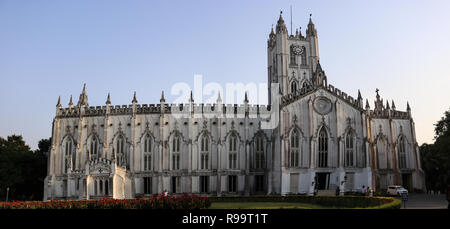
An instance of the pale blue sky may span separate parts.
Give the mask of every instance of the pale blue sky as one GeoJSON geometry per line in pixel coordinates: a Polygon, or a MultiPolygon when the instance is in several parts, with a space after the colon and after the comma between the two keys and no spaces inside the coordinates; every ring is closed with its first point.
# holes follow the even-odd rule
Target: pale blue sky
{"type": "Polygon", "coordinates": [[[289,6],[293,5],[293,26],[305,29],[311,12],[318,32],[321,64],[328,77],[328,82],[355,97],[359,88],[364,99],[368,98],[372,107],[376,88],[380,88],[380,95],[386,100],[394,99],[398,110],[405,110],[407,100],[411,106],[419,144],[432,142],[434,124],[450,106],[450,12],[450,1],[436,1],[399,0],[395,1],[263,1],[259,0],[247,1],[122,1],[104,0],[50,1],[0,0],[0,136],[5,137],[11,134],[21,134],[32,148],[36,148],[38,140],[51,136],[51,124],[59,95],[65,108],[71,94],[77,102],[84,82],[86,83],[90,106],[104,105],[107,93],[111,93],[112,104],[130,104],[134,90],[140,103],[158,103],[162,89],[166,91],[166,99],[169,103],[175,98],[169,94],[172,85],[178,82],[185,82],[193,86],[193,74],[202,74],[204,82],[216,82],[224,85],[229,82],[264,83],[267,78],[267,38],[272,24],[276,24],[280,10],[284,10],[284,17],[289,27],[289,6]]]}

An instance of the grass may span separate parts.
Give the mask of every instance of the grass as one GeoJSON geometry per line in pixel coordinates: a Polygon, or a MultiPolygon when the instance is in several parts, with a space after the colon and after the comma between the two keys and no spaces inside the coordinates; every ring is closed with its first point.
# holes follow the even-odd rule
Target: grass
{"type": "Polygon", "coordinates": [[[208,209],[330,209],[334,207],[328,207],[322,206],[303,203],[293,202],[214,202],[210,205],[212,206],[208,209]]]}

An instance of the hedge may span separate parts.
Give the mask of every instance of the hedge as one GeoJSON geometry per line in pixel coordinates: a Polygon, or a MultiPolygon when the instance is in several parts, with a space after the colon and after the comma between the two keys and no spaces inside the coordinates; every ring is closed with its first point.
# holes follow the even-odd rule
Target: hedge
{"type": "Polygon", "coordinates": [[[401,201],[397,199],[388,197],[375,197],[353,196],[341,196],[337,197],[333,196],[309,196],[299,195],[277,196],[271,195],[269,196],[231,196],[211,197],[208,199],[212,202],[297,202],[310,204],[323,206],[327,207],[346,208],[357,208],[380,209],[401,209],[401,201]]]}
{"type": "Polygon", "coordinates": [[[150,198],[128,199],[118,199],[106,198],[98,200],[63,200],[41,201],[22,201],[0,202],[0,209],[190,209],[204,209],[210,207],[211,203],[207,197],[200,197],[193,195],[174,196],[170,195],[170,196],[155,195],[150,198]]]}

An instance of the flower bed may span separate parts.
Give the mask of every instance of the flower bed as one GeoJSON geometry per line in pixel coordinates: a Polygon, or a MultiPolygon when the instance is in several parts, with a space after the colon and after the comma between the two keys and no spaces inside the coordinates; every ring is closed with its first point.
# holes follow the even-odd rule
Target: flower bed
{"type": "Polygon", "coordinates": [[[149,198],[129,199],[118,199],[106,198],[99,200],[63,200],[41,201],[22,201],[0,202],[0,209],[201,209],[208,208],[211,204],[210,200],[206,197],[201,197],[193,195],[173,196],[155,195],[149,198]]]}

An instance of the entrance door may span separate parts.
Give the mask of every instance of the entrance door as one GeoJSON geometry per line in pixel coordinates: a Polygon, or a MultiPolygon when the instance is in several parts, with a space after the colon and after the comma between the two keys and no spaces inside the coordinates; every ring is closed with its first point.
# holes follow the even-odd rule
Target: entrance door
{"type": "Polygon", "coordinates": [[[290,192],[293,193],[298,193],[299,174],[290,174],[290,192]]]}
{"type": "Polygon", "coordinates": [[[172,177],[172,183],[171,181],[172,185],[171,183],[172,189],[172,193],[176,193],[180,192],[180,177],[172,177]]]}
{"type": "Polygon", "coordinates": [[[327,190],[329,187],[329,177],[330,173],[317,173],[317,186],[318,190],[327,190]]]}
{"type": "Polygon", "coordinates": [[[402,174],[402,186],[409,191],[411,191],[411,186],[412,188],[411,181],[411,174],[402,174]]]}
{"type": "Polygon", "coordinates": [[[346,173],[346,178],[347,176],[346,180],[345,185],[345,191],[352,191],[354,188],[354,173],[346,173]]]}

